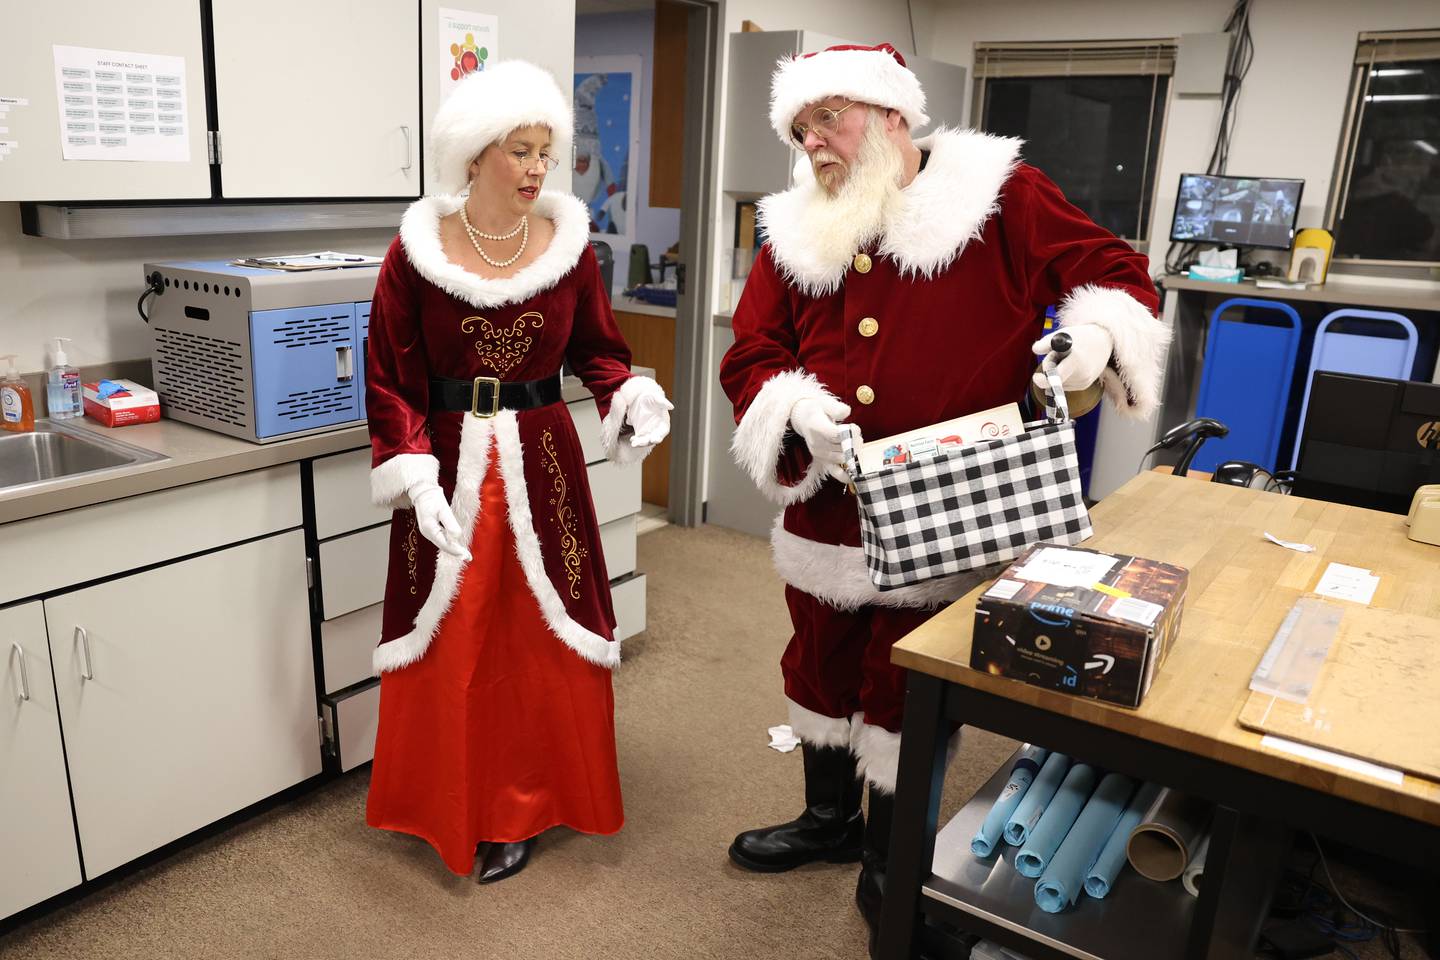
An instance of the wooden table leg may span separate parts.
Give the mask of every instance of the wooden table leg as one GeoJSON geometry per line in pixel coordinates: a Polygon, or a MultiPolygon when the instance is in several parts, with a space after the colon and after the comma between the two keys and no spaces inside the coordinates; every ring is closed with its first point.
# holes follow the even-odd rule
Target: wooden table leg
{"type": "Polygon", "coordinates": [[[945,770],[949,728],[944,715],[944,680],[911,670],[908,674],[905,712],[903,722],[893,823],[877,954],[878,960],[909,960],[920,920],[919,903],[922,885],[930,877],[945,770]]]}

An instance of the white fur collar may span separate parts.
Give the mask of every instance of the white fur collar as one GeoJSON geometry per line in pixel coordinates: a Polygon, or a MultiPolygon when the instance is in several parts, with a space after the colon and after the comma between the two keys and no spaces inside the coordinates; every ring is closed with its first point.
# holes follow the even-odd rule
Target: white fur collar
{"type": "MultiPolygon", "coordinates": [[[[895,259],[903,275],[921,275],[928,279],[948,267],[981,232],[988,219],[999,210],[1000,191],[1018,162],[1022,141],[968,130],[941,129],[915,143],[931,153],[926,166],[885,212],[878,253],[895,259]]],[[[819,297],[833,292],[840,287],[855,250],[817,255],[817,246],[804,228],[806,205],[824,202],[823,190],[806,170],[801,183],[787,191],[763,198],[758,212],[774,257],[788,280],[806,294],[819,297]]]]}
{"type": "Polygon", "coordinates": [[[411,205],[404,214],[400,228],[402,244],[411,263],[422,276],[454,297],[479,308],[490,308],[525,300],[554,286],[575,267],[588,241],[589,217],[584,204],[575,196],[553,192],[543,192],[535,203],[534,214],[553,220],[556,231],[548,248],[533,262],[511,277],[500,279],[485,279],[465,270],[446,258],[440,242],[440,220],[458,209],[463,201],[461,195],[439,195],[422,198],[411,205]]]}

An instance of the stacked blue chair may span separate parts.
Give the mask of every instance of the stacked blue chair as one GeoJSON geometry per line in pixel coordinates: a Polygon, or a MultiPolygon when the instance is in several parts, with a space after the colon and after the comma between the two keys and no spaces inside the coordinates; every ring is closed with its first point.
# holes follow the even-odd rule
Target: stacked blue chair
{"type": "Polygon", "coordinates": [[[1403,380],[1410,379],[1418,346],[1418,331],[1409,319],[1397,313],[1344,307],[1329,313],[1318,326],[1312,351],[1290,468],[1296,469],[1315,372],[1322,371],[1403,380]],[[1348,319],[1371,321],[1371,329],[1378,323],[1400,336],[1379,336],[1368,334],[1343,332],[1344,321],[1348,319]],[[1342,329],[1331,329],[1339,321],[1342,329]]]}
{"type": "Polygon", "coordinates": [[[1191,469],[1210,471],[1219,463],[1231,460],[1251,461],[1273,471],[1276,464],[1301,334],[1301,318],[1295,309],[1284,302],[1249,298],[1229,298],[1217,306],[1211,317],[1196,416],[1214,418],[1231,428],[1227,438],[1206,443],[1195,458],[1191,469]],[[1240,309],[1280,314],[1281,325],[1226,318],[1227,312],[1240,309]]]}

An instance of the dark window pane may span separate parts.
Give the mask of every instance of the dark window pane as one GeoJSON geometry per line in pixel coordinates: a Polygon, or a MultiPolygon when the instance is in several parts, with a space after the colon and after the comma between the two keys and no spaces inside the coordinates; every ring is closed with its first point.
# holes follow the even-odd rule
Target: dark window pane
{"type": "Polygon", "coordinates": [[[1025,138],[1024,159],[1053,179],[1071,201],[1100,225],[1120,236],[1143,240],[1148,230],[1154,180],[1169,77],[1106,76],[1102,77],[1053,77],[986,80],[983,128],[991,133],[1025,138]]]}
{"type": "Polygon", "coordinates": [[[1336,229],[1336,257],[1440,262],[1440,60],[1373,64],[1358,129],[1347,201],[1336,229]]]}

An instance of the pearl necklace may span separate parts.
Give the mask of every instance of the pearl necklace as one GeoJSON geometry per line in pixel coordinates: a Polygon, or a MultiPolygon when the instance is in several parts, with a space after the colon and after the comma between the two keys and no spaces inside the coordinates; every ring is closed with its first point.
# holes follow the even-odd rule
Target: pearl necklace
{"type": "Polygon", "coordinates": [[[462,222],[472,246],[485,262],[495,268],[503,269],[515,263],[523,253],[528,243],[528,216],[522,218],[519,224],[507,235],[492,235],[484,233],[473,227],[468,218],[466,205],[462,203],[460,210],[462,222]],[[479,238],[490,240],[501,241],[513,238],[517,233],[521,235],[521,244],[513,256],[503,261],[496,261],[480,247],[479,238]]]}

